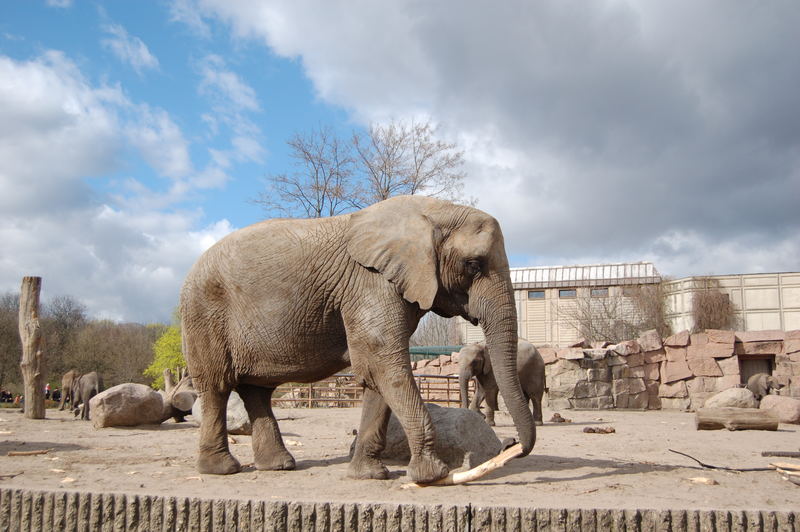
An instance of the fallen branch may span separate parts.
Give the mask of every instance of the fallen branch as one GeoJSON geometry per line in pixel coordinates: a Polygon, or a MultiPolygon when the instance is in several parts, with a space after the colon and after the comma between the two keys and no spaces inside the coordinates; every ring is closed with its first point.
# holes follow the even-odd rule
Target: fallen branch
{"type": "Polygon", "coordinates": [[[46,450],[23,451],[9,451],[6,456],[28,456],[48,454],[52,449],[44,449],[46,450]]]}
{"type": "Polygon", "coordinates": [[[402,488],[405,489],[416,487],[439,486],[447,486],[463,484],[469,482],[474,481],[499,468],[504,466],[510,460],[522,454],[522,445],[518,443],[510,447],[495,457],[465,472],[452,472],[446,477],[428,484],[412,483],[403,485],[402,488]]]}
{"type": "Polygon", "coordinates": [[[17,473],[1,474],[0,475],[0,480],[3,480],[13,478],[19,475],[21,475],[25,472],[21,472],[17,473]]]}
{"type": "Polygon", "coordinates": [[[800,475],[800,464],[791,463],[783,462],[776,462],[768,464],[773,468],[786,470],[797,471],[800,475]]]}
{"type": "Polygon", "coordinates": [[[671,452],[684,456],[693,460],[697,463],[704,468],[711,469],[741,472],[770,471],[773,468],[733,468],[722,466],[717,466],[706,464],[691,456],[687,454],[677,451],[671,449],[667,449],[671,452]]]}

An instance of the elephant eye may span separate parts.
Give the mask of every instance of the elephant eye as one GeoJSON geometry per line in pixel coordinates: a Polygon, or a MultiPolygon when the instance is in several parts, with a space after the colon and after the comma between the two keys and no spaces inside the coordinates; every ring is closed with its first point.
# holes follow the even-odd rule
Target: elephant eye
{"type": "Polygon", "coordinates": [[[476,276],[477,274],[481,272],[481,263],[477,260],[468,260],[465,264],[465,269],[468,275],[472,277],[476,276]]]}

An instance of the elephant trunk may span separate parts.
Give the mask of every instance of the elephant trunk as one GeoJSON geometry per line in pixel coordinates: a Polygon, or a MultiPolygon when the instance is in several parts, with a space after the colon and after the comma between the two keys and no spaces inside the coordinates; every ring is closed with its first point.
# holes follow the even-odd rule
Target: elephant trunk
{"type": "Polygon", "coordinates": [[[495,283],[503,284],[499,290],[496,286],[488,293],[494,293],[494,297],[479,298],[480,304],[481,323],[486,339],[486,350],[491,362],[496,381],[507,408],[513,419],[525,455],[529,454],[535,444],[536,436],[536,428],[530,408],[521,388],[517,367],[517,351],[518,347],[516,311],[510,279],[496,279],[495,283]],[[503,294],[498,299],[497,294],[503,294]]]}

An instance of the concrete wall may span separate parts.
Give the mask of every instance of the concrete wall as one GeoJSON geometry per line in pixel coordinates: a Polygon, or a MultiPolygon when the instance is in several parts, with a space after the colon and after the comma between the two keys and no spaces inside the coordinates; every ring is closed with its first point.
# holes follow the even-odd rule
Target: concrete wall
{"type": "Polygon", "coordinates": [[[295,532],[417,531],[466,532],[470,531],[623,530],[670,530],[676,532],[704,530],[731,531],[800,531],[800,513],[763,510],[708,510],[594,509],[483,507],[469,505],[437,506],[379,503],[312,503],[246,500],[204,499],[147,495],[36,491],[2,488],[0,492],[0,530],[42,532],[54,530],[81,531],[161,531],[184,530],[288,531],[295,532]]]}

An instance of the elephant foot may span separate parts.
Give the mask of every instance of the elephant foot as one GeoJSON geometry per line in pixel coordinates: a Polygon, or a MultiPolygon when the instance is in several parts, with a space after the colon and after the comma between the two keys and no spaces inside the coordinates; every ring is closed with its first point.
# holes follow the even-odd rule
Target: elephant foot
{"type": "Polygon", "coordinates": [[[202,474],[226,475],[241,472],[241,466],[237,459],[228,452],[222,453],[208,453],[206,454],[201,452],[197,464],[198,471],[202,474]]]}
{"type": "Polygon", "coordinates": [[[347,477],[354,479],[367,479],[384,480],[389,478],[389,474],[388,470],[380,460],[376,458],[366,457],[359,459],[354,458],[349,465],[347,477]]]}
{"type": "Polygon", "coordinates": [[[296,467],[296,462],[292,455],[287,451],[283,451],[256,458],[254,465],[257,470],[275,471],[288,470],[294,470],[296,467]]]}
{"type": "Polygon", "coordinates": [[[412,457],[408,467],[408,474],[414,482],[421,483],[430,483],[445,477],[449,474],[449,469],[446,464],[433,454],[423,454],[412,457]]]}

